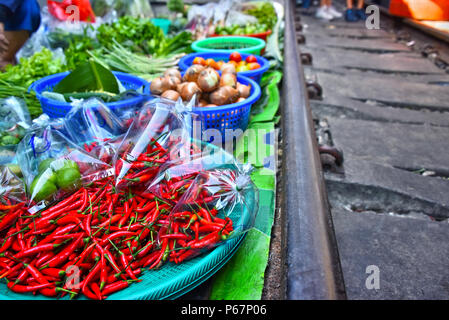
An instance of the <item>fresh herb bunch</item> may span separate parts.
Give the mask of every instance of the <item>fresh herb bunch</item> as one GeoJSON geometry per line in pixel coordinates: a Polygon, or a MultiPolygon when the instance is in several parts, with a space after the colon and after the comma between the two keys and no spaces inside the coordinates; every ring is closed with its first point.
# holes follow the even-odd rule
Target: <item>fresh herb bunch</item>
{"type": "Polygon", "coordinates": [[[46,76],[65,71],[67,70],[67,68],[61,59],[55,59],[52,52],[48,48],[43,48],[41,51],[37,52],[32,56],[28,58],[21,58],[19,64],[15,65],[8,65],[4,73],[0,73],[0,98],[6,98],[11,96],[15,96],[24,99],[32,118],[34,118],[42,114],[42,110],[40,104],[35,95],[34,92],[28,92],[28,87],[34,82],[46,76]]]}
{"type": "Polygon", "coordinates": [[[267,29],[272,29],[275,25],[277,21],[277,15],[275,10],[273,6],[270,2],[266,2],[262,1],[264,2],[256,2],[245,10],[244,9],[244,13],[251,15],[257,18],[259,23],[259,24],[263,24],[267,26],[269,28],[267,29]]]}
{"type": "Polygon", "coordinates": [[[128,16],[120,17],[115,23],[101,25],[97,30],[97,39],[102,46],[107,49],[112,49],[113,45],[113,40],[115,40],[121,45],[134,53],[138,53],[149,54],[159,56],[165,56],[182,52],[190,52],[190,46],[192,42],[191,34],[184,31],[171,38],[165,37],[161,28],[156,26],[149,20],[135,18],[128,16]]]}
{"type": "Polygon", "coordinates": [[[101,46],[97,40],[85,35],[86,36],[81,36],[71,41],[68,47],[65,51],[66,63],[67,69],[73,70],[80,64],[84,62],[90,58],[87,52],[92,51],[98,50],[101,46]]]}
{"type": "Polygon", "coordinates": [[[264,24],[248,24],[244,26],[237,25],[227,26],[222,27],[218,26],[217,26],[215,30],[215,33],[219,35],[245,35],[262,33],[266,32],[271,29],[268,25],[264,24]]]}
{"type": "Polygon", "coordinates": [[[57,58],[55,59],[52,52],[48,48],[43,48],[41,51],[37,52],[28,58],[21,58],[20,61],[17,65],[8,65],[4,73],[0,73],[0,79],[13,85],[26,87],[27,88],[35,81],[43,77],[56,73],[62,72],[67,70],[62,60],[57,58]]]}
{"type": "Polygon", "coordinates": [[[154,53],[159,48],[160,43],[164,42],[164,35],[162,29],[154,25],[150,20],[135,18],[129,16],[125,16],[112,23],[108,24],[102,24],[97,30],[97,38],[101,45],[107,48],[111,48],[114,39],[121,44],[134,52],[138,52],[148,54],[154,53]]]}

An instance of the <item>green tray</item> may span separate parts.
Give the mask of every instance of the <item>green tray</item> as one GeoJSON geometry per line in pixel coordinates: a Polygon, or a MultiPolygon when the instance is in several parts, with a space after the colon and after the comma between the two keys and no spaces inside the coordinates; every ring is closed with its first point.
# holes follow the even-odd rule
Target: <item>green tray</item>
{"type": "Polygon", "coordinates": [[[223,36],[221,37],[212,37],[200,40],[195,41],[192,45],[192,49],[196,52],[225,52],[230,53],[236,51],[243,53],[253,54],[260,55],[261,51],[265,48],[266,43],[264,40],[257,38],[241,36],[223,36]]]}
{"type": "MultiPolygon", "coordinates": [[[[210,277],[222,267],[232,256],[236,252],[246,233],[242,234],[225,242],[214,249],[182,264],[168,263],[158,270],[146,270],[140,278],[142,281],[138,283],[132,283],[128,288],[110,295],[106,300],[151,300],[176,299],[202,283],[210,277]]],[[[252,188],[248,188],[244,195],[246,206],[236,206],[229,216],[232,219],[235,230],[241,230],[251,222],[252,212],[257,212],[258,208],[258,192],[255,186],[252,188]]],[[[7,289],[5,282],[0,282],[0,300],[57,300],[57,298],[52,298],[46,297],[40,294],[34,295],[30,293],[21,294],[15,293],[7,289]]],[[[83,300],[88,299],[82,296],[77,299],[83,300]]],[[[70,299],[67,294],[62,300],[70,299]]],[[[213,145],[209,145],[214,149],[218,151],[213,145]]],[[[228,153],[224,152],[226,155],[231,157],[228,153]]],[[[221,167],[229,167],[229,165],[225,165],[221,167]]]]}

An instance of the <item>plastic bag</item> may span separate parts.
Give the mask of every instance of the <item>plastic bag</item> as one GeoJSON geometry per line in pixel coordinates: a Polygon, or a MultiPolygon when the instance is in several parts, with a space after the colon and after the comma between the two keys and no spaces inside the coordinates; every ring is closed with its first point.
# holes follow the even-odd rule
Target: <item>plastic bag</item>
{"type": "Polygon", "coordinates": [[[17,159],[25,180],[29,197],[29,203],[34,204],[39,203],[39,207],[43,207],[48,203],[45,201],[58,200],[77,189],[81,186],[89,184],[93,181],[112,175],[113,173],[111,166],[90,155],[59,131],[55,129],[50,124],[44,127],[40,127],[36,125],[27,134],[18,145],[17,154],[17,159]]]}
{"type": "Polygon", "coordinates": [[[14,163],[17,145],[21,140],[31,125],[31,118],[27,108],[23,100],[14,97],[4,99],[0,99],[0,164],[7,164],[14,163]]]}
{"type": "Polygon", "coordinates": [[[2,167],[0,170],[0,232],[12,225],[20,215],[26,211],[25,203],[26,201],[26,196],[25,187],[22,181],[6,167],[2,167]]]}
{"type": "Polygon", "coordinates": [[[168,234],[162,239],[160,235],[157,241],[161,247],[167,246],[170,248],[168,260],[176,263],[180,263],[222,244],[227,241],[241,236],[253,227],[258,207],[258,190],[251,181],[249,174],[250,166],[239,166],[231,155],[226,153],[221,149],[215,148],[213,153],[194,159],[190,162],[170,167],[161,173],[141,196],[149,198],[152,194],[155,202],[166,210],[172,209],[167,217],[157,218],[161,210],[156,210],[148,221],[154,223],[158,221],[166,230],[161,234],[168,234]],[[168,239],[169,243],[165,244],[163,239],[168,239]]]}
{"type": "Polygon", "coordinates": [[[4,99],[0,99],[0,136],[2,137],[0,140],[0,145],[17,144],[24,135],[26,130],[31,127],[31,118],[27,108],[23,100],[15,97],[11,97],[4,99]]]}
{"type": "Polygon", "coordinates": [[[95,98],[93,98],[74,105],[64,119],[64,127],[72,141],[78,144],[90,143],[95,142],[99,144],[115,138],[120,135],[125,134],[129,126],[116,116],[107,105],[95,98]]]}
{"type": "Polygon", "coordinates": [[[123,142],[118,149],[114,162],[116,178],[116,187],[120,188],[126,186],[148,182],[155,176],[162,165],[178,157],[180,152],[190,140],[190,120],[189,113],[182,114],[182,110],[190,108],[194,100],[186,107],[181,100],[176,102],[161,98],[157,98],[146,103],[142,108],[123,138],[123,142]]]}

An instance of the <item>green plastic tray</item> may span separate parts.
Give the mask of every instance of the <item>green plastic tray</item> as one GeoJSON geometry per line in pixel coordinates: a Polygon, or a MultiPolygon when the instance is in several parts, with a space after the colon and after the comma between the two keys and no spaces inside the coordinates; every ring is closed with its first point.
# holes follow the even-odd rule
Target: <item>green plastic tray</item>
{"type": "Polygon", "coordinates": [[[257,38],[241,36],[224,36],[220,37],[212,37],[200,40],[195,41],[192,45],[192,49],[197,52],[225,52],[230,53],[234,51],[245,53],[260,55],[262,50],[265,48],[266,43],[264,40],[257,38]]]}
{"type": "MultiPolygon", "coordinates": [[[[176,299],[202,283],[219,270],[232,256],[236,252],[246,233],[231,239],[213,249],[213,250],[181,264],[168,263],[157,270],[145,270],[141,277],[142,281],[137,283],[132,283],[128,288],[110,295],[106,300],[151,300],[176,299]]],[[[246,206],[236,206],[229,216],[233,220],[234,230],[241,230],[250,223],[253,212],[258,210],[258,190],[254,187],[247,190],[244,195],[246,206]]],[[[5,282],[0,282],[0,300],[57,300],[57,298],[52,298],[46,297],[40,294],[34,295],[30,293],[22,294],[15,293],[7,289],[5,282]]],[[[88,299],[81,295],[78,299],[83,300],[88,299]]],[[[69,299],[68,295],[61,299],[69,299]]],[[[214,149],[217,150],[213,145],[209,145],[214,149]]],[[[229,167],[227,164],[222,167],[229,167]]]]}

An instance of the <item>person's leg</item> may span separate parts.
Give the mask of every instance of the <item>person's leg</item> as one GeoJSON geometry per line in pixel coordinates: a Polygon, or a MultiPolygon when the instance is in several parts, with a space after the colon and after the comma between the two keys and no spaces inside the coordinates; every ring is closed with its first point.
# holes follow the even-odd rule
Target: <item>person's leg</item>
{"type": "Polygon", "coordinates": [[[358,15],[357,17],[356,11],[353,6],[353,0],[346,0],[347,8],[345,12],[345,20],[349,22],[355,22],[359,20],[358,15]]]}
{"type": "Polygon", "coordinates": [[[357,8],[356,13],[359,19],[364,20],[366,20],[366,15],[364,9],[364,0],[358,0],[357,3],[357,8]]]}
{"type": "Polygon", "coordinates": [[[364,5],[364,0],[358,0],[357,5],[357,9],[363,9],[364,5]]]}
{"type": "Polygon", "coordinates": [[[333,16],[335,18],[341,18],[343,16],[340,12],[336,10],[332,4],[332,0],[327,0],[327,12],[333,16]]]}
{"type": "Polygon", "coordinates": [[[333,16],[329,13],[327,11],[327,6],[328,0],[320,0],[320,5],[316,12],[315,16],[320,19],[328,20],[332,20],[333,18],[333,16]]]}

